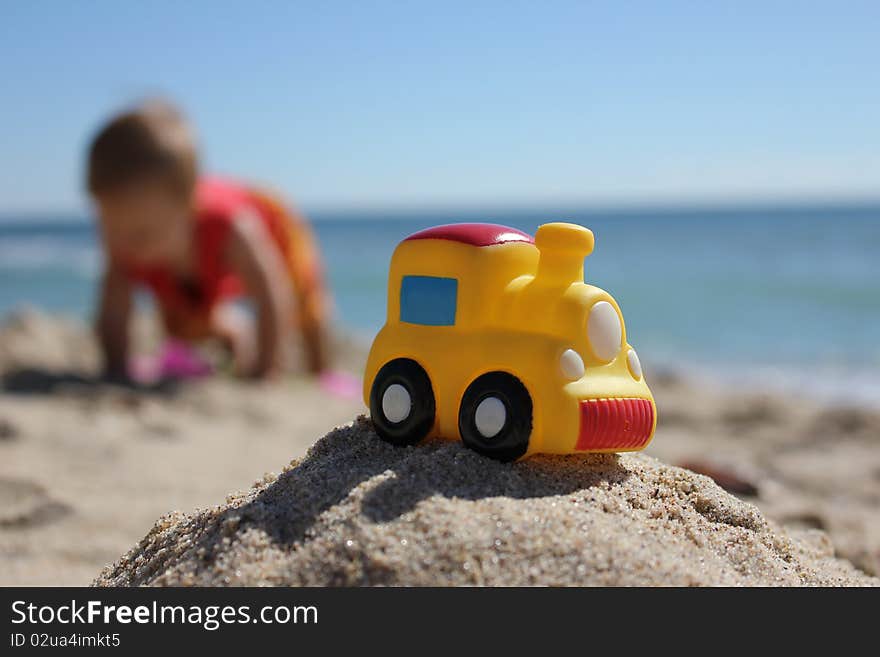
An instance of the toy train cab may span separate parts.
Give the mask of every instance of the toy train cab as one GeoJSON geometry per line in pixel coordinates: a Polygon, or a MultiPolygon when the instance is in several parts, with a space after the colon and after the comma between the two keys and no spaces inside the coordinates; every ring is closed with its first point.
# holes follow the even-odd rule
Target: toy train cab
{"type": "Polygon", "coordinates": [[[584,282],[583,259],[593,251],[594,239],[591,230],[567,222],[541,225],[534,238],[519,230],[492,224],[450,224],[414,233],[398,245],[391,259],[386,323],[373,342],[365,373],[364,396],[379,437],[398,445],[413,444],[429,436],[459,438],[476,452],[507,462],[536,453],[611,452],[641,450],[651,441],[656,425],[656,408],[635,350],[628,343],[621,311],[610,294],[584,282]]]}

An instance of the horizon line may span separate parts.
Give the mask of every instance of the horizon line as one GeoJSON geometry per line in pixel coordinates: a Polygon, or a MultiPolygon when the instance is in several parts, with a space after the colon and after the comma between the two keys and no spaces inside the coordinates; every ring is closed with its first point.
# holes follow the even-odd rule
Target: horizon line
{"type": "MultiPolygon", "coordinates": [[[[370,217],[386,213],[388,219],[406,219],[410,215],[424,214],[504,212],[528,213],[545,211],[556,213],[570,211],[593,213],[634,214],[649,211],[662,214],[681,212],[757,210],[766,209],[778,210],[821,209],[880,209],[880,196],[850,197],[829,197],[705,198],[677,199],[598,200],[511,201],[436,202],[414,203],[406,202],[329,204],[325,203],[296,203],[310,218],[318,221],[340,219],[342,215],[370,217]]],[[[0,209],[0,223],[27,220],[37,220],[65,222],[75,219],[87,219],[93,214],[85,207],[58,209],[0,209]]]]}

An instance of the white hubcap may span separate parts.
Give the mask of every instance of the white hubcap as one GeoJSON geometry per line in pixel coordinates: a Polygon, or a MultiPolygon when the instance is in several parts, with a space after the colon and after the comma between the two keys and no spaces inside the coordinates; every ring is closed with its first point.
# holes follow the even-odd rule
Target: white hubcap
{"type": "Polygon", "coordinates": [[[502,401],[495,397],[487,397],[478,404],[475,414],[475,424],[477,429],[482,436],[486,438],[491,438],[497,435],[503,428],[506,422],[506,408],[502,401]]]}
{"type": "Polygon", "coordinates": [[[410,394],[404,386],[395,383],[389,386],[385,391],[382,398],[382,409],[385,416],[392,423],[399,423],[406,419],[410,414],[412,406],[412,402],[410,394]]]}

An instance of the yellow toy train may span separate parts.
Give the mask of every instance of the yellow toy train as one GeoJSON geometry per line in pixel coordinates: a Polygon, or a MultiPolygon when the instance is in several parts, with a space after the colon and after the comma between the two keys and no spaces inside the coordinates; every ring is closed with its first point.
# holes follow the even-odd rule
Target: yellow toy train
{"type": "Polygon", "coordinates": [[[365,369],[364,396],[379,437],[396,445],[413,444],[429,436],[460,438],[465,445],[486,456],[506,462],[537,453],[610,452],[641,450],[651,441],[656,425],[656,408],[635,350],[628,344],[622,314],[615,300],[606,292],[584,282],[583,261],[593,251],[594,234],[582,226],[566,223],[550,223],[540,226],[534,238],[516,229],[492,224],[450,224],[416,232],[397,245],[390,266],[386,323],[374,340],[365,369]]]}

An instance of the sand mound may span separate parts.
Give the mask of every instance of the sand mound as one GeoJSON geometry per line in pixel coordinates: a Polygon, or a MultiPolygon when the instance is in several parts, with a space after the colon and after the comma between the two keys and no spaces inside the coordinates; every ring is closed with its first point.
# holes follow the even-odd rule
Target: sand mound
{"type": "Polygon", "coordinates": [[[98,577],[95,585],[664,585],[875,585],[879,583],[833,557],[830,543],[822,532],[808,531],[795,538],[768,522],[755,507],[730,496],[709,479],[641,455],[604,455],[536,458],[510,466],[485,459],[452,442],[433,442],[411,448],[395,448],[378,440],[368,421],[362,419],[319,440],[301,461],[291,463],[280,476],[270,475],[247,493],[230,496],[225,505],[190,515],[172,514],[163,517],[134,549],[98,577]]]}

